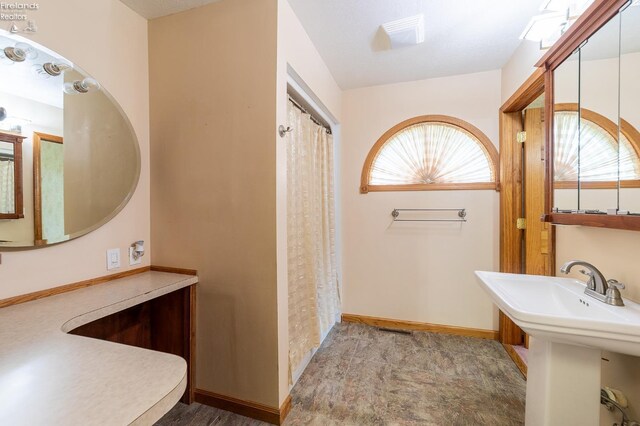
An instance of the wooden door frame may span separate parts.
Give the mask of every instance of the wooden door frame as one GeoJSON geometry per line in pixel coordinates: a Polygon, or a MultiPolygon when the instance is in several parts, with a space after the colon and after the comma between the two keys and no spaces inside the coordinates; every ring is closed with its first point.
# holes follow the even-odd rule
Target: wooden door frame
{"type": "MultiPolygon", "coordinates": [[[[522,260],[522,230],[516,229],[516,219],[523,216],[522,207],[522,172],[523,164],[520,146],[515,143],[517,133],[523,129],[522,111],[532,102],[544,93],[549,72],[544,68],[538,68],[532,74],[501,107],[499,111],[500,131],[500,205],[500,271],[510,273],[524,273],[524,266],[522,260]]],[[[507,316],[500,311],[499,318],[499,340],[504,344],[511,344],[515,345],[523,343],[522,332],[507,316]]],[[[549,257],[550,271],[555,270],[555,241],[553,227],[550,231],[549,257]]],[[[548,153],[549,141],[544,142],[548,153]]],[[[545,101],[545,108],[549,107],[545,101]]]]}
{"type": "Polygon", "coordinates": [[[42,206],[41,161],[41,144],[43,140],[54,143],[63,144],[63,138],[59,136],[38,132],[33,132],[33,188],[34,210],[34,244],[38,246],[46,244],[46,240],[43,240],[42,219],[42,206]]]}

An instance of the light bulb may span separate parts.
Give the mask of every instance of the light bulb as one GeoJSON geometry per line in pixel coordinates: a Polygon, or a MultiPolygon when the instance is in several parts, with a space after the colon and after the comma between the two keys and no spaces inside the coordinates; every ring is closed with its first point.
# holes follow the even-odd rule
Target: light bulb
{"type": "Polygon", "coordinates": [[[37,64],[33,66],[33,72],[37,75],[43,78],[56,77],[60,75],[65,71],[71,67],[64,63],[56,63],[49,62],[42,64],[37,64]]]}
{"type": "Polygon", "coordinates": [[[64,84],[64,92],[68,94],[87,93],[98,91],[100,89],[100,85],[94,78],[88,77],[82,80],[77,80],[73,82],[68,82],[64,84]]]}
{"type": "Polygon", "coordinates": [[[14,63],[19,62],[24,62],[27,56],[25,51],[17,47],[10,46],[3,49],[3,57],[9,60],[14,63]]]}
{"type": "Polygon", "coordinates": [[[32,60],[37,58],[38,56],[38,52],[34,47],[27,43],[23,42],[18,42],[15,46],[16,49],[20,49],[21,50],[25,53],[26,59],[32,60]]]}

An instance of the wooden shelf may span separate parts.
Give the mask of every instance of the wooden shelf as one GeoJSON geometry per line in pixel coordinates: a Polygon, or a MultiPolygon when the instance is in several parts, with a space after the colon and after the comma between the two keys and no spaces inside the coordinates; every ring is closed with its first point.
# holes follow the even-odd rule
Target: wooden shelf
{"type": "Polygon", "coordinates": [[[579,225],[583,226],[607,228],[629,230],[640,231],[640,216],[622,215],[606,215],[586,214],[552,213],[544,216],[543,221],[558,225],[579,225]]]}

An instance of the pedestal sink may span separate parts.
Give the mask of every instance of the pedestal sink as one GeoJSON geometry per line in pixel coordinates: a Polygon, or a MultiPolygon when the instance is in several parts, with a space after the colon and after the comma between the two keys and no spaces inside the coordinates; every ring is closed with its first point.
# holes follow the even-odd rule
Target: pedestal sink
{"type": "Polygon", "coordinates": [[[527,426],[550,425],[566,425],[597,426],[599,422],[601,355],[602,349],[640,357],[640,305],[625,299],[625,306],[610,306],[584,294],[585,284],[575,279],[565,278],[476,271],[479,283],[485,289],[496,305],[520,327],[531,336],[529,355],[525,422],[527,426]]]}

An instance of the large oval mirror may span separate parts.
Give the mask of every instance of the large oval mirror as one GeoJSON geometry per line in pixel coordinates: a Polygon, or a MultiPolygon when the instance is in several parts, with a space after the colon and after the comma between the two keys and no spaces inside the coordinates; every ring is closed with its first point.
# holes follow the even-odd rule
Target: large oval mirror
{"type": "Polygon", "coordinates": [[[134,192],[140,173],[140,152],[136,136],[128,119],[118,104],[100,84],[70,61],[50,50],[29,40],[4,32],[0,36],[0,248],[37,247],[63,242],[83,235],[105,224],[124,207],[134,192]]]}

